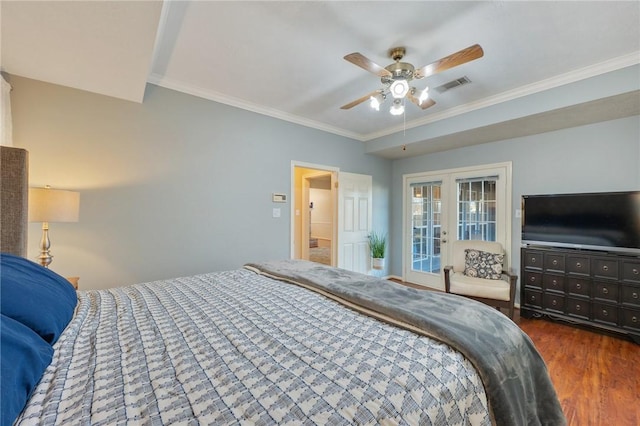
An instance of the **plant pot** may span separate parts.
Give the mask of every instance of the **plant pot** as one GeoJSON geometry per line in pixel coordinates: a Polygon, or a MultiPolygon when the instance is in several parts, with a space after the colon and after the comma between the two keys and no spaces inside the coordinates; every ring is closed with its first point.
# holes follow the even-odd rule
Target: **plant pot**
{"type": "Polygon", "coordinates": [[[372,268],[378,270],[380,270],[384,269],[385,258],[372,258],[372,268]]]}

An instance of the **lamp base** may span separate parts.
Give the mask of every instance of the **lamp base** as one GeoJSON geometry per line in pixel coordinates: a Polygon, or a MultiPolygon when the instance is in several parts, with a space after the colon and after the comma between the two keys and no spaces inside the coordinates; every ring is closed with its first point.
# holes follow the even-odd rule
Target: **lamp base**
{"type": "Polygon", "coordinates": [[[48,223],[43,221],[42,227],[43,233],[40,246],[40,256],[38,256],[39,263],[44,267],[48,269],[48,265],[52,262],[53,257],[49,251],[50,246],[50,242],[48,234],[48,223]]]}

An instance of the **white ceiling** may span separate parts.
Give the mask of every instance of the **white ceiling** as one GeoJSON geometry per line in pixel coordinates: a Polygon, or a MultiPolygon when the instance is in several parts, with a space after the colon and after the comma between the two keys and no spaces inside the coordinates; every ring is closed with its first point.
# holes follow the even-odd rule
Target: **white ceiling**
{"type": "Polygon", "coordinates": [[[1,6],[1,68],[5,72],[142,103],[147,82],[361,140],[368,140],[456,114],[640,63],[640,2],[470,2],[394,1],[360,2],[182,1],[178,2],[144,1],[107,1],[30,2],[2,0],[1,6]],[[391,47],[406,46],[405,61],[421,67],[477,42],[485,51],[484,57],[417,82],[416,87],[434,87],[466,75],[473,83],[441,94],[431,90],[437,105],[424,111],[408,103],[405,117],[392,117],[385,107],[375,113],[366,102],[347,111],[339,107],[380,87],[380,78],[342,59],[346,54],[358,51],[383,67],[393,62],[386,54],[391,47]]]}

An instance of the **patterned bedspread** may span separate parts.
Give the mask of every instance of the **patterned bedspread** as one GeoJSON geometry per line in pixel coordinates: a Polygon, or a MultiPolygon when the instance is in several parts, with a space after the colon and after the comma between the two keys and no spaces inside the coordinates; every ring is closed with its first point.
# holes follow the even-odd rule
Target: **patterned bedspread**
{"type": "Polygon", "coordinates": [[[17,425],[46,424],[92,425],[131,424],[156,425],[181,424],[359,424],[484,425],[491,424],[482,382],[470,362],[450,346],[356,313],[316,293],[242,269],[98,291],[80,291],[76,315],[55,346],[54,358],[18,421],[17,425]]]}

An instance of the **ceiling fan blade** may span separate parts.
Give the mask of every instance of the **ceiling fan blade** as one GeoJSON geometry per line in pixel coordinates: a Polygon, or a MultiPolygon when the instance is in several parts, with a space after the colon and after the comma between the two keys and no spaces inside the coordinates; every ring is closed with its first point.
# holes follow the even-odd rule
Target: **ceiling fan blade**
{"type": "Polygon", "coordinates": [[[391,72],[390,72],[383,67],[375,63],[358,52],[345,55],[344,59],[380,77],[384,77],[386,76],[390,77],[392,76],[391,72]]]}
{"type": "Polygon", "coordinates": [[[480,45],[476,44],[474,45],[459,51],[430,64],[418,69],[414,73],[414,78],[418,79],[430,76],[435,74],[482,57],[484,53],[480,45]]]}
{"type": "Polygon", "coordinates": [[[414,96],[410,93],[406,95],[408,99],[419,107],[423,109],[423,110],[433,106],[437,103],[430,98],[429,98],[423,101],[421,105],[419,99],[414,96]]]}
{"type": "Polygon", "coordinates": [[[349,103],[342,106],[341,109],[349,109],[364,102],[368,100],[373,96],[375,96],[382,92],[383,91],[379,89],[368,94],[349,103]]]}

